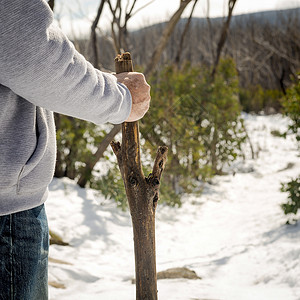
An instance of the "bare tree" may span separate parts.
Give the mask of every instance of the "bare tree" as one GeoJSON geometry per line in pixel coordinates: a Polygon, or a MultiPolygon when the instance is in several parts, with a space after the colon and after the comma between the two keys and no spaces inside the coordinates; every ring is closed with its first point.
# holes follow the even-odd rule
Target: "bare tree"
{"type": "Polygon", "coordinates": [[[184,41],[190,26],[193,14],[195,7],[198,1],[199,0],[195,0],[190,13],[189,18],[188,18],[181,36],[179,44],[177,51],[177,54],[175,58],[175,63],[178,67],[179,65],[181,56],[184,43],[184,41]]]}
{"type": "Polygon", "coordinates": [[[212,26],[210,18],[210,0],[207,0],[207,11],[206,18],[208,26],[209,38],[210,51],[212,56],[212,60],[214,63],[215,59],[215,53],[213,43],[213,35],[212,26]]]}
{"type": "Polygon", "coordinates": [[[155,49],[152,54],[145,69],[145,75],[148,75],[152,73],[155,69],[160,59],[161,55],[163,51],[166,47],[168,41],[172,33],[182,14],[187,6],[192,0],[181,0],[180,5],[178,9],[173,15],[167,24],[157,44],[155,49]]]}
{"type": "Polygon", "coordinates": [[[211,76],[213,80],[214,78],[219,61],[221,53],[227,38],[229,28],[232,15],[234,7],[237,1],[238,0],[228,0],[228,15],[226,20],[223,25],[221,32],[221,33],[217,47],[216,55],[211,76]]]}
{"type": "Polygon", "coordinates": [[[97,36],[96,29],[102,13],[106,0],[101,0],[96,16],[92,24],[91,29],[91,38],[90,40],[92,48],[93,58],[93,64],[96,68],[100,68],[99,58],[98,53],[99,53],[98,46],[97,36]]]}
{"type": "Polygon", "coordinates": [[[110,0],[107,0],[112,16],[111,28],[111,32],[114,43],[115,52],[116,54],[124,52],[124,49],[129,50],[128,37],[128,21],[137,13],[142,9],[143,9],[156,0],[150,1],[138,9],[134,11],[138,0],[134,0],[130,7],[130,1],[127,1],[125,9],[122,5],[121,0],[117,0],[114,8],[110,0]]]}

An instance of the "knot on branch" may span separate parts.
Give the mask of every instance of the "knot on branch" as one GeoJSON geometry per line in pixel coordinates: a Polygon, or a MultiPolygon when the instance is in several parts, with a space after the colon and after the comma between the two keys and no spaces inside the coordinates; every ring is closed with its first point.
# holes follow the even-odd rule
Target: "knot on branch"
{"type": "MultiPolygon", "coordinates": [[[[159,181],[162,173],[163,171],[166,163],[168,151],[168,147],[166,146],[160,146],[157,151],[157,155],[155,160],[152,173],[152,177],[154,177],[158,178],[159,181]]],[[[149,176],[150,178],[150,175],[149,176]]]]}
{"type": "Polygon", "coordinates": [[[153,198],[153,209],[155,210],[157,206],[158,200],[159,200],[158,193],[156,193],[153,198]]]}
{"type": "Polygon", "coordinates": [[[113,150],[116,155],[121,151],[121,146],[120,142],[118,142],[112,141],[110,144],[113,150]]]}
{"type": "Polygon", "coordinates": [[[164,163],[164,161],[162,159],[159,163],[160,170],[161,168],[162,170],[164,163]]]}
{"type": "Polygon", "coordinates": [[[160,146],[158,149],[159,152],[163,155],[168,149],[168,147],[166,146],[160,146]]]}
{"type": "Polygon", "coordinates": [[[159,186],[160,182],[160,180],[156,177],[155,176],[152,180],[152,182],[151,182],[153,187],[155,187],[159,186]]]}
{"type": "Polygon", "coordinates": [[[149,184],[152,177],[153,177],[152,173],[148,173],[150,174],[146,177],[145,176],[146,183],[148,183],[149,184]]]}
{"type": "Polygon", "coordinates": [[[131,174],[128,178],[128,182],[133,186],[136,186],[138,183],[137,179],[132,175],[131,174]]]}
{"type": "Polygon", "coordinates": [[[150,173],[145,179],[147,183],[155,187],[156,185],[157,187],[160,183],[160,181],[158,177],[153,175],[153,173],[150,173]]]}

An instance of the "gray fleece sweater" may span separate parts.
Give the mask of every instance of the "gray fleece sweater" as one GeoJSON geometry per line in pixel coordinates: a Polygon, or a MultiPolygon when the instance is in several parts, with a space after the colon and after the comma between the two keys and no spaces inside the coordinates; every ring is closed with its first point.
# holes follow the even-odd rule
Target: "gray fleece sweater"
{"type": "Polygon", "coordinates": [[[0,215],[12,213],[35,207],[43,203],[47,197],[47,188],[53,176],[56,150],[55,135],[55,129],[52,111],[58,112],[93,122],[97,124],[108,122],[120,123],[127,119],[131,109],[131,96],[128,89],[123,85],[118,83],[113,75],[103,73],[97,70],[77,52],[72,44],[57,27],[53,26],[53,16],[46,1],[42,0],[0,0],[0,215]]]}

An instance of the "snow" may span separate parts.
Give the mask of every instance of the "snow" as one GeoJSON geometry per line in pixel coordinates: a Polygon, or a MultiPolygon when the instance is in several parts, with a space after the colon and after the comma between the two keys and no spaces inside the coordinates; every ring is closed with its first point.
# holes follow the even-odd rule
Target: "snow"
{"type": "MultiPolygon", "coordinates": [[[[268,116],[258,116],[244,115],[246,126],[255,151],[258,156],[254,161],[251,158],[249,145],[245,145],[246,160],[241,159],[228,168],[228,175],[215,177],[210,184],[206,184],[202,196],[190,195],[183,197],[183,205],[180,209],[158,205],[156,223],[157,270],[161,271],[173,267],[187,267],[195,271],[202,280],[174,279],[158,280],[158,291],[159,299],[186,300],[216,299],[245,300],[295,300],[300,300],[300,225],[285,225],[286,219],[279,205],[286,200],[286,194],[280,192],[280,184],[299,174],[300,160],[294,136],[290,135],[285,139],[272,136],[271,130],[284,131],[289,121],[280,115],[268,116]],[[286,168],[289,163],[294,165],[290,168],[286,168]]],[[[69,264],[63,264],[49,261],[49,280],[63,284],[66,289],[60,289],[50,286],[50,299],[61,300],[70,299],[74,300],[97,299],[113,300],[117,299],[130,300],[135,299],[135,286],[130,282],[134,275],[133,237],[129,212],[121,212],[112,201],[106,200],[93,190],[79,188],[73,181],[66,179],[54,179],[50,186],[50,195],[46,205],[50,229],[64,238],[71,246],[50,245],[50,257],[64,261],[69,264]]]]}

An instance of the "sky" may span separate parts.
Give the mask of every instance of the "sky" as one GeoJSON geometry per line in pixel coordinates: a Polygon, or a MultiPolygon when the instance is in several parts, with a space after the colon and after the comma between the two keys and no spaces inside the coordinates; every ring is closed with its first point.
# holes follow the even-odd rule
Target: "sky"
{"type": "MultiPolygon", "coordinates": [[[[92,20],[94,19],[100,0],[78,0],[74,1],[60,0],[56,0],[55,15],[56,19],[60,20],[60,25],[65,33],[71,36],[73,35],[80,36],[89,32],[92,20]]],[[[179,5],[179,0],[137,0],[136,10],[150,2],[152,3],[135,14],[128,24],[129,29],[135,29],[168,20],[172,14],[176,11],[179,5]]],[[[287,9],[288,8],[300,7],[300,0],[237,0],[234,10],[234,15],[261,11],[287,9]]],[[[207,11],[207,2],[210,1],[210,6],[209,17],[218,17],[226,15],[228,0],[199,0],[194,13],[194,17],[206,17],[207,11]]],[[[109,26],[109,12],[106,8],[100,20],[100,28],[106,30],[109,26]]],[[[193,0],[186,9],[183,16],[188,16],[192,6],[193,0]]],[[[127,0],[121,0],[126,7],[127,0]]],[[[133,0],[128,0],[131,4],[133,0]]],[[[112,3],[116,2],[112,0],[112,3]]]]}

